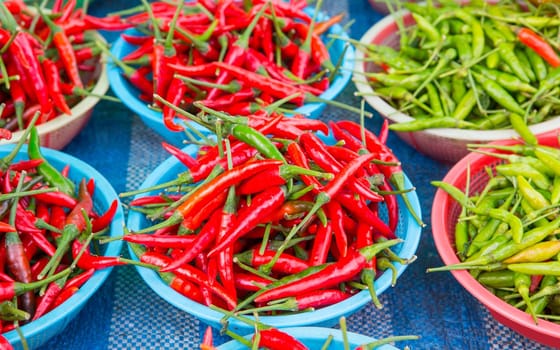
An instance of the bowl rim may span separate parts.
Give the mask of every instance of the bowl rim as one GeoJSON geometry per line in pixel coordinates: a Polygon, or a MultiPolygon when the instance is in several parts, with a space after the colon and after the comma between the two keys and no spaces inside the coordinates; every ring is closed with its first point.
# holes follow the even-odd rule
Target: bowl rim
{"type": "MultiPolygon", "coordinates": [[[[316,340],[326,340],[326,336],[332,335],[334,341],[343,341],[342,331],[339,329],[324,327],[307,326],[309,327],[291,327],[283,328],[282,331],[291,335],[297,339],[316,340]]],[[[357,346],[369,343],[370,342],[377,341],[378,339],[365,335],[354,332],[347,332],[349,344],[352,346],[357,346]]],[[[239,345],[242,345],[235,340],[231,340],[216,347],[219,350],[235,350],[240,349],[239,345]]],[[[390,344],[385,344],[376,348],[380,350],[396,350],[399,349],[390,344]]],[[[250,339],[254,333],[244,336],[245,339],[250,339]]]]}
{"type": "MultiPolygon", "coordinates": [[[[384,118],[396,123],[402,123],[414,120],[415,119],[397,110],[379,96],[367,95],[375,91],[368,82],[364,74],[365,70],[364,64],[365,52],[356,44],[354,68],[354,73],[352,79],[358,92],[366,94],[363,97],[369,105],[379,112],[384,118]]],[[[510,129],[480,130],[475,130],[452,128],[435,128],[411,132],[427,134],[438,138],[459,140],[475,142],[488,142],[498,140],[518,137],[516,130],[510,129]]],[[[387,15],[368,29],[359,40],[359,42],[369,44],[389,27],[394,25],[396,18],[403,17],[409,15],[410,11],[404,9],[391,14],[387,15]]],[[[560,116],[557,116],[540,123],[530,125],[529,129],[536,135],[548,132],[552,129],[557,128],[560,120],[560,116]]],[[[399,133],[411,133],[409,132],[396,132],[399,133]]]]}
{"type": "MultiPolygon", "coordinates": [[[[25,338],[28,339],[38,336],[47,331],[50,326],[63,322],[70,314],[72,319],[78,313],[71,315],[77,309],[81,309],[93,294],[100,288],[111,272],[113,268],[109,267],[104,269],[96,270],[90,279],[71,297],[66,301],[57,307],[36,320],[22,326],[20,328],[25,338]]],[[[73,179],[72,172],[73,169],[79,168],[81,173],[91,178],[95,179],[97,196],[94,195],[94,204],[101,204],[106,205],[105,211],[108,208],[112,200],[118,200],[118,207],[110,227],[111,236],[117,236],[122,230],[124,222],[124,216],[122,206],[119,198],[115,190],[106,178],[97,170],[85,162],[75,157],[63,152],[49,148],[41,147],[41,151],[44,157],[50,162],[70,165],[70,178],[73,179]]],[[[113,240],[105,245],[105,250],[104,254],[108,256],[117,256],[122,252],[122,240],[113,240]]],[[[12,344],[20,344],[21,341],[16,329],[2,334],[12,344]]],[[[0,155],[8,152],[16,146],[14,144],[0,145],[0,155]]],[[[27,145],[23,145],[20,152],[27,152],[27,145]]]]}
{"type": "MultiPolygon", "coordinates": [[[[284,328],[296,325],[300,326],[317,325],[331,321],[333,312],[342,309],[344,314],[349,314],[371,302],[371,298],[367,290],[364,290],[337,304],[321,308],[308,313],[274,316],[262,316],[258,318],[267,325],[284,328]]],[[[148,286],[162,298],[176,307],[209,323],[214,322],[218,323],[223,314],[191,300],[177,292],[164,283],[157,273],[153,270],[136,266],[137,271],[148,286]]],[[[421,228],[412,217],[409,211],[401,213],[407,218],[405,230],[407,239],[400,243],[398,255],[406,259],[410,259],[415,255],[421,236],[421,228]]],[[[145,180],[140,188],[151,187],[165,174],[182,166],[178,160],[171,156],[152,171],[145,180]]],[[[375,280],[375,289],[379,295],[391,286],[391,271],[386,271],[375,280]]],[[[127,219],[127,227],[132,231],[140,227],[143,217],[141,213],[134,211],[129,211],[127,219]]],[[[416,191],[410,191],[408,196],[412,206],[421,216],[421,210],[416,191]]],[[[232,326],[244,329],[251,329],[248,325],[233,319],[229,321],[232,326]]],[[[393,263],[397,269],[397,277],[400,277],[408,265],[393,263]]],[[[197,148],[194,144],[184,147],[183,151],[193,155],[197,148]]],[[[130,245],[127,245],[132,259],[138,259],[132,250],[130,245]]],[[[409,179],[405,174],[405,186],[412,187],[409,179]]],[[[404,204],[400,202],[400,208],[405,208],[404,204]]],[[[137,196],[150,194],[146,193],[137,196]]]]}
{"type": "MultiPolygon", "coordinates": [[[[466,270],[454,270],[450,272],[454,277],[471,295],[488,308],[491,313],[497,315],[503,320],[511,321],[521,326],[524,330],[519,330],[506,324],[509,327],[522,334],[529,332],[529,337],[539,341],[534,335],[539,334],[560,341],[560,325],[540,318],[538,326],[529,314],[508,304],[485,288],[466,270]]],[[[438,187],[434,198],[431,217],[432,227],[432,233],[437,250],[445,265],[455,264],[460,262],[453,247],[453,242],[446,232],[447,223],[450,218],[446,215],[442,215],[454,200],[443,190],[438,187]]],[[[476,167],[487,164],[492,158],[486,155],[471,152],[454,165],[445,176],[442,181],[451,184],[455,184],[466,177],[466,168],[471,167],[476,167]]],[[[557,140],[557,132],[550,132],[539,137],[540,140],[557,140]]],[[[495,142],[495,144],[508,145],[519,143],[521,141],[512,139],[495,142]]]]}
{"type": "MultiPolygon", "coordinates": [[[[160,125],[164,127],[162,120],[161,112],[151,109],[147,103],[139,99],[129,88],[130,83],[125,79],[120,68],[110,60],[107,62],[109,84],[115,95],[121,99],[125,105],[140,117],[155,125],[160,125]]],[[[347,41],[349,34],[345,31],[341,25],[337,23],[330,28],[329,33],[334,33],[340,36],[341,45],[346,45],[348,46],[344,55],[339,74],[330,85],[319,97],[326,100],[332,100],[338,96],[346,87],[352,76],[353,63],[355,55],[354,47],[347,41]],[[342,42],[346,40],[346,44],[342,42]]],[[[322,102],[309,102],[299,107],[292,112],[285,115],[301,114],[307,116],[319,111],[325,104],[322,102]]],[[[130,46],[121,35],[112,44],[111,52],[116,58],[121,58],[125,49],[130,46]]],[[[207,134],[211,132],[209,130],[193,122],[188,122],[189,128],[207,134]]],[[[172,131],[165,128],[165,132],[171,134],[180,134],[185,131],[172,131]]],[[[136,29],[127,29],[122,33],[129,34],[136,33],[136,29]]],[[[324,12],[319,12],[319,18],[329,18],[324,12]]],[[[305,11],[311,11],[309,7],[305,11]]],[[[181,120],[176,117],[176,121],[181,120]]]]}
{"type": "MultiPolygon", "coordinates": [[[[48,121],[35,126],[40,137],[55,131],[75,121],[80,119],[100,101],[102,95],[105,95],[109,88],[108,72],[105,54],[100,54],[99,63],[101,69],[95,85],[91,93],[81,100],[71,108],[72,114],[68,115],[63,113],[48,121]]],[[[9,140],[0,140],[0,145],[15,143],[23,134],[25,130],[19,130],[12,133],[12,138],[9,140]]],[[[105,39],[96,31],[94,31],[96,38],[105,42],[105,39]]]]}

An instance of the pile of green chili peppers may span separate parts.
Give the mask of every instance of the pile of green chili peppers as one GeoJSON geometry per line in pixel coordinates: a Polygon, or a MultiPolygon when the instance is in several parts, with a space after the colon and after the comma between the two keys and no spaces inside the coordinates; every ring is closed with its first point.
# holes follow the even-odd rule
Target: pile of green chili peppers
{"type": "Polygon", "coordinates": [[[433,185],[445,191],[460,204],[461,209],[455,228],[455,248],[461,263],[429,269],[435,271],[466,269],[486,288],[508,303],[531,314],[535,322],[540,318],[560,322],[560,149],[542,144],[525,128],[522,132],[524,143],[513,145],[486,145],[494,149],[479,145],[471,145],[472,149],[496,159],[493,164],[470,175],[464,190],[442,181],[432,181],[433,185]],[[487,174],[488,180],[481,189],[469,190],[469,182],[479,181],[487,174]]]}
{"type": "MultiPolygon", "coordinates": [[[[529,28],[558,52],[560,39],[560,21],[558,5],[548,4],[524,9],[515,1],[502,1],[492,4],[477,0],[463,6],[454,1],[443,1],[436,7],[429,0],[427,4],[409,3],[402,4],[411,13],[416,25],[405,26],[402,16],[397,19],[401,44],[397,49],[384,45],[358,43],[357,47],[365,52],[365,64],[373,63],[384,70],[365,73],[376,95],[384,99],[396,109],[414,118],[411,122],[391,124],[391,129],[395,131],[413,131],[444,127],[480,130],[511,128],[509,116],[513,113],[521,116],[527,125],[541,122],[551,117],[560,115],[560,66],[556,68],[543,59],[542,54],[521,43],[516,34],[520,28],[529,28]]],[[[357,95],[368,95],[362,92],[357,95]]]]}

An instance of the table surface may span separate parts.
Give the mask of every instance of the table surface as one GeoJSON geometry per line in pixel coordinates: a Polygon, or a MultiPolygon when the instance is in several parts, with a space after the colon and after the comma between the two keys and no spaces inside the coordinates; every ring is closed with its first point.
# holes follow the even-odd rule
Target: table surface
{"type": "MultiPolygon", "coordinates": [[[[449,169],[448,165],[439,163],[418,153],[394,135],[390,135],[388,143],[402,162],[405,171],[415,186],[422,206],[422,216],[426,223],[417,252],[418,259],[405,271],[394,288],[389,288],[380,298],[385,308],[378,310],[370,305],[348,319],[349,330],[377,338],[394,335],[415,334],[422,338],[407,344],[413,349],[548,349],[497,323],[481,304],[463,289],[449,273],[426,273],[426,268],[442,265],[431,235],[430,218],[435,189],[429,181],[442,179],[449,169]]],[[[41,349],[197,349],[205,326],[196,319],[165,302],[146,286],[133,267],[120,267],[114,269],[105,283],[89,301],[80,313],[61,334],[51,339],[41,349]]],[[[142,124],[140,120],[122,104],[104,101],[97,105],[87,126],[63,151],[79,158],[93,166],[108,179],[118,193],[138,188],[147,175],[168,156],[159,143],[164,140],[142,124]]],[[[350,28],[350,36],[358,40],[367,29],[383,16],[372,9],[367,0],[324,0],[323,10],[330,15],[345,11],[347,21],[352,18],[355,22],[350,28]]],[[[89,12],[98,16],[133,6],[128,0],[96,0],[91,2],[89,12]]],[[[328,107],[322,117],[326,119],[351,119],[356,117],[337,109],[328,107]]],[[[350,83],[338,100],[358,106],[360,101],[353,95],[355,87],[350,83]]],[[[382,119],[376,115],[366,126],[377,133],[382,119]]],[[[111,42],[119,33],[103,33],[111,42]]],[[[226,338],[218,337],[216,342],[224,342],[226,338]]]]}

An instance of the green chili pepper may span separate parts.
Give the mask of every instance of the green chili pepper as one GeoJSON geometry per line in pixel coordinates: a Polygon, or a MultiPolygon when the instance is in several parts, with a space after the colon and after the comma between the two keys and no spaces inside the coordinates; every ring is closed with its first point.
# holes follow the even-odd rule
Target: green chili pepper
{"type": "Polygon", "coordinates": [[[548,262],[541,262],[521,263],[511,264],[507,265],[507,268],[512,271],[534,275],[547,275],[560,276],[560,261],[550,261],[548,262]]]}
{"type": "Polygon", "coordinates": [[[514,48],[515,45],[512,43],[503,42],[498,45],[498,51],[500,55],[501,59],[512,71],[516,76],[524,82],[528,83],[530,80],[525,71],[521,62],[518,57],[515,53],[514,48]]]}
{"type": "Polygon", "coordinates": [[[441,41],[441,35],[434,25],[432,25],[431,22],[418,13],[411,13],[419,29],[426,35],[430,42],[436,45],[441,41]]]}
{"type": "Polygon", "coordinates": [[[488,287],[497,288],[508,288],[514,286],[514,272],[507,270],[501,270],[499,271],[490,271],[481,273],[477,278],[478,282],[488,287]]]}
{"type": "Polygon", "coordinates": [[[427,79],[431,72],[430,70],[426,70],[426,71],[419,73],[411,75],[406,75],[378,73],[366,73],[367,77],[388,86],[396,86],[403,87],[409,90],[413,90],[418,88],[421,84],[421,83],[427,79]]]}
{"type": "Polygon", "coordinates": [[[30,131],[28,145],[28,155],[30,159],[42,159],[42,163],[36,167],[38,171],[44,178],[44,180],[54,187],[58,188],[58,190],[68,195],[73,196],[75,195],[75,187],[72,181],[65,177],[44,158],[41,152],[39,136],[36,128],[32,127],[30,131]]]}
{"type": "Polygon", "coordinates": [[[461,99],[458,103],[456,108],[453,113],[452,118],[459,120],[463,120],[467,118],[471,113],[473,109],[476,105],[476,94],[474,89],[470,89],[463,95],[461,99]]]}
{"type": "MultiPolygon", "coordinates": [[[[515,34],[507,24],[502,21],[496,20],[492,20],[491,23],[504,38],[507,42],[516,42],[517,39],[515,34]]],[[[494,16],[499,17],[503,17],[503,12],[501,6],[488,6],[487,9],[488,13],[494,16]]]]}
{"type": "Polygon", "coordinates": [[[542,57],[533,50],[528,47],[524,47],[525,53],[529,61],[537,79],[539,81],[546,79],[548,69],[546,63],[542,57]]]}
{"type": "Polygon", "coordinates": [[[534,148],[534,155],[539,159],[551,169],[553,170],[556,176],[560,176],[560,153],[557,149],[548,147],[538,146],[534,148]]]}
{"type": "Polygon", "coordinates": [[[532,317],[535,323],[537,323],[537,318],[534,310],[533,305],[529,297],[529,290],[531,283],[531,277],[527,274],[521,273],[516,271],[514,275],[514,284],[516,289],[522,298],[525,302],[528,308],[528,310],[532,317]]]}
{"type": "Polygon", "coordinates": [[[535,190],[529,182],[522,176],[518,175],[516,178],[518,187],[520,193],[533,209],[542,209],[550,206],[549,202],[539,191],[535,190]]]}
{"type": "Polygon", "coordinates": [[[525,83],[515,76],[498,70],[485,68],[479,65],[472,67],[475,71],[495,81],[501,85],[506,89],[513,92],[518,91],[533,93],[538,90],[532,85],[525,83]]]}
{"type": "Polygon", "coordinates": [[[518,59],[521,64],[521,65],[530,81],[531,82],[535,82],[537,79],[536,75],[532,68],[531,64],[528,57],[525,52],[526,51],[521,48],[517,47],[513,50],[518,59]]]}
{"type": "Polygon", "coordinates": [[[493,52],[487,54],[485,61],[486,67],[488,67],[490,69],[494,69],[498,67],[499,66],[501,62],[501,58],[498,52],[497,51],[493,51],[493,52]]]}
{"type": "Polygon", "coordinates": [[[551,187],[551,181],[543,174],[528,163],[510,163],[508,164],[500,164],[496,166],[496,171],[500,174],[506,176],[514,176],[521,175],[532,180],[535,185],[540,188],[548,191],[551,187]]]}
{"type": "Polygon", "coordinates": [[[454,231],[455,235],[455,244],[456,252],[461,256],[465,256],[467,244],[469,240],[468,228],[468,224],[467,220],[460,220],[465,217],[467,212],[466,207],[463,207],[454,231]]]}
{"type": "Polygon", "coordinates": [[[440,98],[439,94],[435,86],[431,83],[426,85],[426,89],[428,94],[429,101],[431,110],[432,110],[433,116],[437,117],[441,117],[444,115],[443,111],[443,107],[440,98]]]}
{"type": "Polygon", "coordinates": [[[466,11],[462,9],[456,9],[452,11],[455,16],[470,25],[472,33],[472,56],[475,58],[479,58],[483,54],[485,42],[485,36],[484,31],[480,22],[473,16],[466,11]]]}
{"type": "Polygon", "coordinates": [[[510,123],[515,131],[519,134],[526,144],[533,145],[538,145],[538,140],[529,128],[523,117],[515,113],[511,113],[509,119],[510,119],[510,123]]]}
{"type": "Polygon", "coordinates": [[[458,105],[467,91],[466,85],[464,79],[463,79],[458,76],[454,76],[451,82],[452,88],[451,92],[451,96],[454,102],[458,105]]]}
{"type": "Polygon", "coordinates": [[[471,72],[476,81],[480,84],[482,88],[495,102],[509,111],[523,115],[525,114],[525,111],[505,89],[495,81],[475,72],[471,72]]]}
{"type": "MultiPolygon", "coordinates": [[[[477,233],[473,238],[467,252],[467,256],[471,256],[482,246],[498,231],[498,227],[502,224],[502,221],[497,218],[491,218],[477,233]]],[[[505,202],[499,207],[504,210],[510,207],[511,204],[515,195],[515,192],[512,192],[505,202]]]]}
{"type": "Polygon", "coordinates": [[[398,132],[408,132],[428,129],[437,128],[463,128],[476,129],[476,125],[470,122],[456,119],[452,117],[448,117],[432,118],[429,117],[425,118],[420,117],[416,117],[416,119],[406,122],[390,124],[389,129],[398,132]]]}

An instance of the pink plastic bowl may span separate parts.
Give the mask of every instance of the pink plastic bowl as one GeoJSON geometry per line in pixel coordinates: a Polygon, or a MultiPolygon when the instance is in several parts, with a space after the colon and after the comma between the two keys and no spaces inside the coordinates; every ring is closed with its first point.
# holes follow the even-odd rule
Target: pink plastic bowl
{"type": "MultiPolygon", "coordinates": [[[[558,347],[560,343],[560,325],[540,319],[537,326],[529,314],[508,304],[494,295],[479,283],[465,270],[450,271],[461,285],[490,311],[493,317],[499,322],[524,336],[546,345],[558,347]]],[[[447,265],[455,264],[460,262],[456,254],[454,242],[454,228],[462,207],[448,195],[444,190],[438,189],[435,196],[432,211],[432,231],[436,247],[443,261],[447,265]]],[[[467,175],[466,171],[469,167],[471,174],[469,186],[471,191],[481,190],[486,184],[488,177],[484,169],[486,166],[496,166],[499,162],[496,158],[475,153],[471,153],[456,164],[443,179],[444,182],[452,184],[464,190],[466,185],[467,175]]],[[[551,132],[539,137],[540,144],[556,147],[560,147],[557,132],[551,132]]],[[[501,144],[516,144],[515,140],[499,142],[501,144]]]]}

